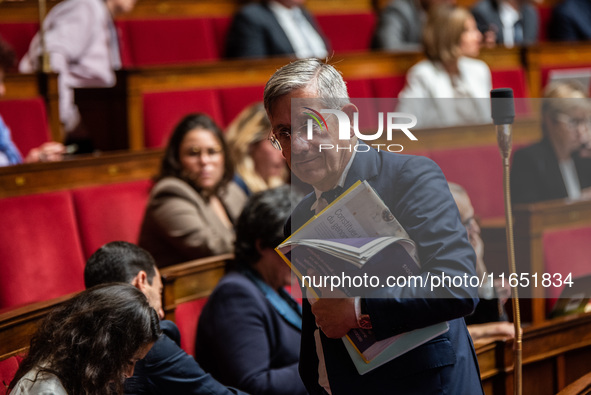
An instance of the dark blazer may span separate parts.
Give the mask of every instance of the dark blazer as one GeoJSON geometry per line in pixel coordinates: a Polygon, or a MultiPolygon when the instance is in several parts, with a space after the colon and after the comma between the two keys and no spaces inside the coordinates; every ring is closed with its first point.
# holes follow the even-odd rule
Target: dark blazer
{"type": "MultiPolygon", "coordinates": [[[[276,56],[282,55],[287,56],[296,54],[288,38],[271,9],[265,4],[253,3],[242,7],[234,17],[229,30],[226,40],[226,57],[232,58],[243,57],[259,58],[263,57],[276,56]]],[[[320,30],[316,22],[310,13],[302,7],[304,15],[310,23],[319,33],[328,49],[327,41],[320,30]]]]}
{"type": "Polygon", "coordinates": [[[305,388],[299,376],[297,367],[299,358],[300,330],[287,322],[276,310],[252,281],[241,273],[231,272],[222,278],[210,296],[200,316],[197,334],[195,355],[200,364],[217,379],[224,384],[233,386],[253,394],[288,395],[306,394],[305,388]]]}
{"type": "Polygon", "coordinates": [[[180,334],[176,325],[170,321],[161,321],[160,325],[163,333],[155,343],[144,359],[137,361],[133,376],[125,381],[125,394],[198,394],[202,395],[227,394],[245,394],[237,390],[223,386],[204,371],[194,359],[180,348],[180,334]]]}
{"type": "MultiPolygon", "coordinates": [[[[361,393],[376,394],[478,394],[482,393],[477,359],[463,317],[473,311],[478,300],[476,288],[437,288],[432,292],[427,288],[384,288],[376,288],[365,301],[375,334],[381,339],[439,322],[448,321],[451,327],[448,332],[364,375],[358,375],[340,339],[329,339],[320,333],[332,395],[361,393]]],[[[358,152],[345,181],[345,189],[358,180],[367,180],[380,196],[417,245],[424,278],[443,272],[449,276],[475,275],[475,255],[460,221],[458,212],[442,172],[434,162],[424,157],[394,154],[372,150],[365,152],[358,152]]],[[[300,374],[310,394],[323,394],[318,382],[318,362],[313,334],[316,327],[309,303],[304,299],[300,374]]],[[[310,208],[316,198],[313,194],[306,197],[295,209],[291,218],[294,231],[313,215],[310,208]]]]}
{"type": "Polygon", "coordinates": [[[565,0],[557,5],[553,10],[549,28],[549,38],[554,40],[563,41],[581,41],[591,39],[591,2],[588,0],[565,0]]]}
{"type": "MultiPolygon", "coordinates": [[[[545,138],[539,142],[530,146],[516,151],[511,169],[511,197],[513,203],[532,203],[542,201],[567,198],[567,193],[555,153],[549,140],[545,138]]],[[[591,187],[591,159],[581,158],[575,153],[573,158],[578,175],[581,188],[591,187]]]]}
{"type": "MultiPolygon", "coordinates": [[[[498,0],[480,0],[471,10],[475,18],[479,30],[483,33],[491,29],[495,30],[497,39],[497,44],[504,44],[502,24],[499,14],[498,0]]],[[[523,44],[530,44],[538,41],[539,21],[538,14],[535,8],[530,4],[524,2],[520,9],[523,27],[523,44]]]]}

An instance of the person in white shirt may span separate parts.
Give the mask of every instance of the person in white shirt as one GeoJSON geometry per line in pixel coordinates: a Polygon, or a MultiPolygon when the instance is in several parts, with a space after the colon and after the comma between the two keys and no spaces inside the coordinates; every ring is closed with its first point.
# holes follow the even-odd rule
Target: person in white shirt
{"type": "Polygon", "coordinates": [[[431,10],[424,30],[423,41],[426,59],[419,62],[408,71],[404,89],[399,93],[400,102],[398,108],[400,112],[411,113],[417,117],[417,128],[446,126],[462,124],[476,124],[490,122],[490,104],[488,99],[492,85],[490,69],[483,61],[474,58],[479,55],[482,37],[470,12],[464,8],[442,5],[431,10]]]}

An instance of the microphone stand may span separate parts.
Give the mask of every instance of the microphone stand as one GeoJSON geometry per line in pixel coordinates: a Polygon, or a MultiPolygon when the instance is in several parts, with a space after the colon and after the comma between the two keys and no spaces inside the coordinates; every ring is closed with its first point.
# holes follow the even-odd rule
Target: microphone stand
{"type": "MultiPolygon", "coordinates": [[[[503,163],[503,179],[506,227],[506,237],[508,254],[509,266],[511,278],[516,276],[515,252],[514,248],[513,219],[511,202],[510,181],[510,158],[512,146],[512,124],[515,116],[513,92],[509,87],[491,90],[491,105],[493,121],[495,125],[497,136],[497,140],[503,163]]],[[[517,287],[511,287],[514,328],[515,328],[514,355],[514,395],[522,395],[522,342],[521,319],[518,291],[517,287]]]]}
{"type": "Polygon", "coordinates": [[[40,28],[39,32],[41,52],[39,56],[39,70],[43,73],[48,73],[51,71],[50,64],[49,54],[47,53],[45,39],[44,19],[46,14],[46,0],[38,0],[38,1],[40,28]]]}

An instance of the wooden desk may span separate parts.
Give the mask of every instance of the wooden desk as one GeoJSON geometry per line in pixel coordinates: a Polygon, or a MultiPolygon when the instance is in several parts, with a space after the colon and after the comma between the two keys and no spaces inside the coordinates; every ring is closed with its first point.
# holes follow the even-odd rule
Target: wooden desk
{"type": "MultiPolygon", "coordinates": [[[[583,314],[552,320],[540,325],[524,328],[523,337],[523,394],[534,394],[539,395],[554,394],[584,375],[591,371],[591,314],[583,314]]],[[[513,394],[513,340],[498,340],[494,341],[482,340],[474,343],[480,366],[483,385],[486,394],[504,395],[513,394]]]]}
{"type": "Polygon", "coordinates": [[[101,154],[97,156],[90,155],[80,156],[75,156],[71,159],[60,162],[27,164],[5,167],[0,167],[0,198],[59,190],[86,186],[149,179],[158,173],[162,154],[162,150],[145,150],[140,152],[118,152],[101,154]]]}
{"type": "Polygon", "coordinates": [[[52,308],[57,306],[75,295],[75,293],[54,299],[25,306],[16,309],[0,310],[0,342],[0,360],[6,359],[14,355],[23,353],[29,348],[30,340],[41,321],[52,308]]]}

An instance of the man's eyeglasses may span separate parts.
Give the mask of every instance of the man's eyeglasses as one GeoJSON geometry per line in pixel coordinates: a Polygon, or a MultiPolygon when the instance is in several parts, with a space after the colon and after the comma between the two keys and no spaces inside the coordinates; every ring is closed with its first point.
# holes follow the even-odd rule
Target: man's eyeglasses
{"type": "MultiPolygon", "coordinates": [[[[293,135],[305,141],[310,141],[307,134],[308,130],[308,124],[304,123],[294,132],[291,131],[291,129],[285,127],[278,131],[271,130],[268,139],[276,150],[281,150],[291,144],[292,136],[293,135]]],[[[322,134],[320,127],[316,123],[312,122],[312,130],[313,136],[318,136],[322,134]]]]}
{"type": "Polygon", "coordinates": [[[577,131],[582,125],[586,130],[591,130],[591,117],[581,118],[577,118],[571,117],[565,114],[558,114],[556,118],[557,121],[567,125],[568,128],[572,131],[577,131]]]}

